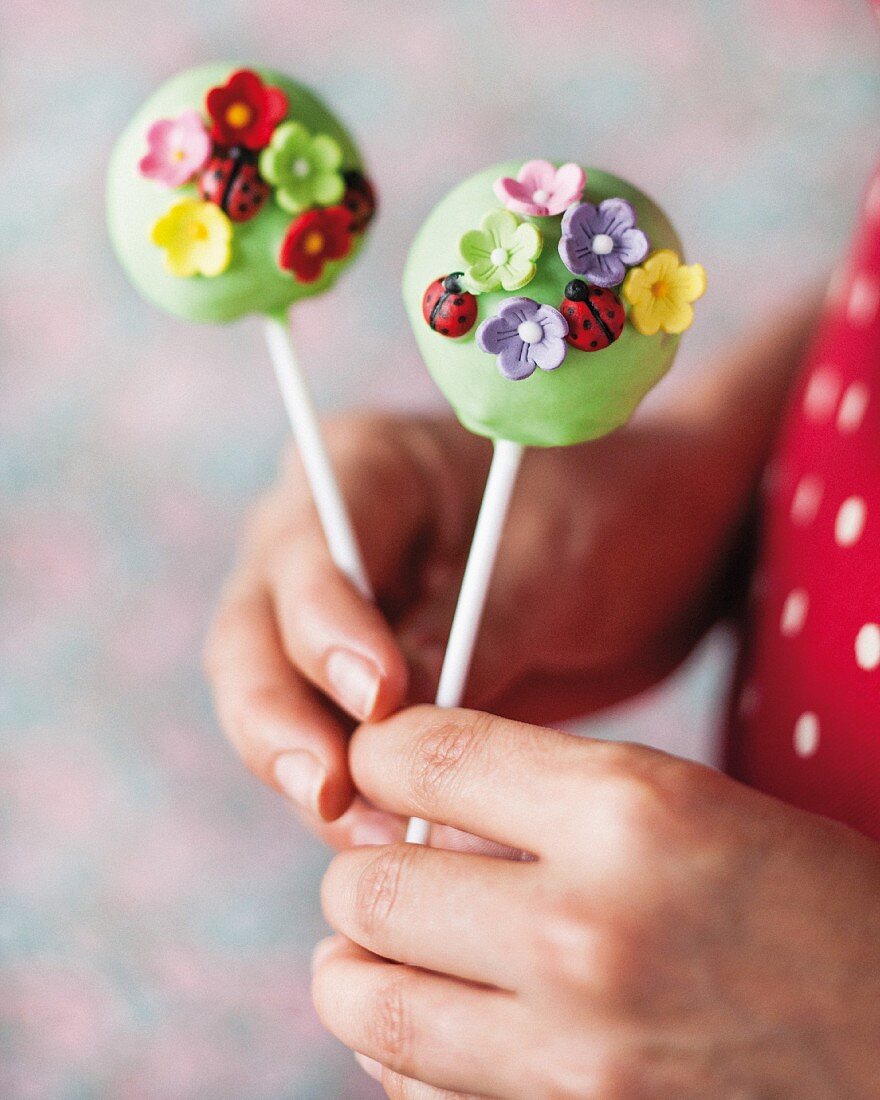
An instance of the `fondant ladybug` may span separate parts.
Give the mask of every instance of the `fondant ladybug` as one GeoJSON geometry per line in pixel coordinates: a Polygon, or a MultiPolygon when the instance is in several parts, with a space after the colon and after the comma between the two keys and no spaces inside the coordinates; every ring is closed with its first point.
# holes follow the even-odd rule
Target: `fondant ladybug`
{"type": "Polygon", "coordinates": [[[455,272],[431,282],[424,295],[422,305],[424,318],[431,328],[444,336],[455,338],[465,335],[474,325],[477,315],[477,301],[475,296],[462,288],[460,281],[463,272],[455,272]]]}
{"type": "Polygon", "coordinates": [[[597,351],[607,347],[620,337],[625,321],[625,310],[619,299],[611,290],[590,285],[579,279],[574,279],[567,284],[560,310],[568,322],[569,330],[566,340],[570,345],[587,352],[597,351]]]}
{"type": "Polygon", "coordinates": [[[202,199],[215,203],[235,222],[246,222],[260,212],[270,193],[269,185],[258,175],[257,154],[242,147],[232,147],[227,149],[215,148],[213,155],[199,177],[199,193],[202,199]]]}
{"type": "Polygon", "coordinates": [[[368,179],[358,169],[352,169],[344,172],[345,191],[341,204],[352,214],[351,229],[353,233],[362,232],[373,218],[376,210],[376,199],[374,190],[368,179]]]}

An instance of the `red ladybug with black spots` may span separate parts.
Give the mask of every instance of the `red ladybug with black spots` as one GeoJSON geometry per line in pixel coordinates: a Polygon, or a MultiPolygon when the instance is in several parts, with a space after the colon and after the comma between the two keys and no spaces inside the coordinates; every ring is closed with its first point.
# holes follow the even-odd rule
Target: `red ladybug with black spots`
{"type": "Polygon", "coordinates": [[[566,340],[570,345],[587,352],[602,350],[618,339],[625,323],[625,310],[619,298],[609,289],[592,286],[578,279],[569,282],[565,289],[565,297],[559,309],[570,325],[566,340]]]}
{"type": "Polygon", "coordinates": [[[374,217],[376,209],[376,197],[374,189],[368,179],[358,169],[352,169],[344,172],[345,191],[341,204],[351,213],[351,231],[358,234],[364,230],[374,217]]]}
{"type": "Polygon", "coordinates": [[[270,194],[269,186],[258,173],[256,152],[240,147],[232,147],[227,149],[215,148],[213,155],[199,177],[199,193],[203,200],[215,203],[235,222],[244,222],[253,218],[262,208],[270,194]]]}
{"type": "Polygon", "coordinates": [[[454,338],[461,337],[471,330],[477,317],[477,301],[474,295],[464,290],[461,284],[462,272],[455,272],[431,282],[424,295],[422,304],[423,316],[430,327],[443,336],[454,338]]]}

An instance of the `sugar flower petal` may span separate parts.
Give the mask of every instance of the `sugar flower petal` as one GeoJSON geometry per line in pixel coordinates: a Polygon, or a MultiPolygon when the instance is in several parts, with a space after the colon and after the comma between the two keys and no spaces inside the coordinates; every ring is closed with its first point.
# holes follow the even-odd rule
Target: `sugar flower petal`
{"type": "Polygon", "coordinates": [[[352,244],[351,214],[344,206],[331,206],[326,208],[308,210],[291,223],[282,243],[278,262],[282,270],[290,271],[300,283],[314,283],[321,277],[328,262],[341,259],[349,254],[352,244]]]}
{"type": "Polygon", "coordinates": [[[241,146],[254,150],[263,149],[268,143],[274,130],[286,115],[288,107],[287,97],[280,88],[265,84],[257,73],[245,68],[232,73],[225,85],[211,89],[206,96],[206,108],[212,120],[211,136],[221,147],[241,146]]]}
{"type": "Polygon", "coordinates": [[[501,374],[512,381],[526,379],[538,368],[548,372],[557,369],[565,358],[568,346],[565,340],[568,330],[568,324],[564,317],[554,308],[524,297],[513,297],[502,302],[496,314],[483,322],[477,330],[476,341],[479,349],[496,356],[496,363],[501,374]]]}
{"type": "Polygon", "coordinates": [[[174,119],[159,119],[152,124],[147,133],[148,152],[139,160],[139,170],[141,175],[169,188],[182,186],[196,175],[208,160],[211,150],[211,141],[198,112],[189,109],[174,119]]]}
{"type": "Polygon", "coordinates": [[[260,155],[259,165],[262,176],[275,186],[275,198],[279,205],[289,213],[296,214],[314,205],[329,206],[339,203],[345,193],[345,183],[340,168],[342,161],[342,149],[336,140],[325,134],[312,135],[301,123],[290,121],[276,127],[269,144],[260,155]]]}
{"type": "Polygon", "coordinates": [[[558,247],[560,257],[572,273],[583,276],[596,286],[609,287],[618,285],[624,278],[627,266],[640,262],[646,254],[649,247],[647,237],[636,225],[636,213],[632,205],[620,198],[610,198],[597,205],[585,202],[568,208],[562,220],[562,234],[558,247]]]}
{"type": "Polygon", "coordinates": [[[177,277],[191,277],[197,275],[212,277],[219,275],[228,268],[231,258],[232,225],[225,213],[215,204],[195,199],[186,199],[174,204],[152,227],[151,240],[165,251],[165,264],[168,271],[177,277]]]}
{"type": "Polygon", "coordinates": [[[502,177],[495,181],[493,188],[497,196],[509,210],[529,216],[548,216],[562,213],[567,207],[581,199],[586,178],[583,170],[578,164],[568,163],[558,169],[551,163],[545,160],[531,160],[522,165],[516,179],[502,177]]]}
{"type": "Polygon", "coordinates": [[[627,275],[622,287],[622,293],[630,305],[630,320],[639,333],[650,336],[660,331],[677,335],[687,330],[693,322],[693,309],[691,304],[705,292],[706,282],[705,272],[701,265],[682,265],[675,251],[663,249],[651,254],[640,267],[632,269],[627,275]]]}
{"type": "Polygon", "coordinates": [[[524,222],[509,210],[500,209],[492,211],[483,218],[480,229],[467,231],[460,240],[459,249],[466,266],[462,284],[473,293],[480,293],[493,290],[500,286],[509,291],[517,290],[529,283],[536,273],[535,261],[541,253],[543,236],[535,226],[524,222]]]}

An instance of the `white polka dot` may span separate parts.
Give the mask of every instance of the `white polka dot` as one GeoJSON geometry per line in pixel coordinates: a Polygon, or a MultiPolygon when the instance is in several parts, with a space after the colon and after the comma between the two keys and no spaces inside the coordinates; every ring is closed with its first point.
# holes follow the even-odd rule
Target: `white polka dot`
{"type": "Polygon", "coordinates": [[[759,688],[753,683],[748,683],[743,688],[740,695],[738,707],[739,712],[742,717],[747,718],[753,716],[756,712],[758,708],[760,697],[759,688]]]}
{"type": "Polygon", "coordinates": [[[880,300],[880,282],[868,276],[858,276],[854,281],[851,287],[847,303],[847,317],[851,324],[861,326],[868,325],[875,318],[880,300]]]}
{"type": "Polygon", "coordinates": [[[838,398],[840,387],[840,382],[835,372],[826,367],[820,367],[812,375],[807,385],[804,397],[804,411],[809,418],[815,421],[827,420],[831,417],[838,398]]]}
{"type": "Polygon", "coordinates": [[[862,382],[857,381],[850,384],[844,392],[838,411],[836,423],[838,430],[844,433],[851,433],[857,431],[863,420],[870,398],[870,389],[862,382]]]}
{"type": "Polygon", "coordinates": [[[804,625],[809,607],[809,598],[807,593],[804,589],[800,588],[790,592],[784,603],[780,619],[780,631],[784,637],[793,637],[800,633],[804,625]]]}
{"type": "Polygon", "coordinates": [[[835,539],[839,546],[844,547],[851,546],[857,542],[863,533],[867,516],[867,508],[865,502],[861,497],[853,496],[844,501],[837,514],[835,525],[835,539]]]}
{"type": "Polygon", "coordinates": [[[859,631],[855,641],[855,656],[858,667],[866,671],[872,671],[880,667],[880,626],[876,623],[866,623],[859,631]]]}
{"type": "Polygon", "coordinates": [[[791,519],[795,524],[806,526],[814,520],[820,507],[823,494],[823,483],[821,479],[813,475],[806,475],[798,483],[792,500],[791,511],[791,519]]]}
{"type": "Polygon", "coordinates": [[[880,172],[874,178],[866,196],[865,207],[866,216],[872,219],[880,219],[880,172]]]}
{"type": "Polygon", "coordinates": [[[798,718],[794,728],[794,748],[799,757],[806,758],[814,755],[818,748],[820,736],[820,725],[817,716],[811,712],[805,712],[798,718]]]}

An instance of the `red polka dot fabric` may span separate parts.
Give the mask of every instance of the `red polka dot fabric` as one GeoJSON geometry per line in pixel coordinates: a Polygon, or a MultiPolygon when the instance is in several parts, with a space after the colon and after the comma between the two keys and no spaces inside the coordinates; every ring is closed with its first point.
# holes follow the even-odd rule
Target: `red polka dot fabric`
{"type": "Polygon", "coordinates": [[[744,782],[802,808],[832,817],[880,840],[880,168],[867,189],[854,246],[831,289],[820,326],[765,479],[763,542],[751,598],[750,619],[728,743],[728,771],[744,782]]]}

